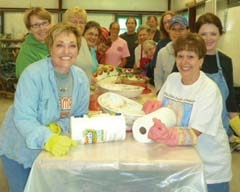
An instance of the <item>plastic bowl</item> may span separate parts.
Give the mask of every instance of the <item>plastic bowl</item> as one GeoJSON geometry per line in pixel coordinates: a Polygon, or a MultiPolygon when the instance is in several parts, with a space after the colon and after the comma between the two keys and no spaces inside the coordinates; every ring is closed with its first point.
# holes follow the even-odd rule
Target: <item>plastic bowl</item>
{"type": "Polygon", "coordinates": [[[107,92],[105,93],[104,93],[98,97],[98,102],[104,112],[111,113],[115,113],[113,114],[119,113],[123,114],[126,120],[127,128],[127,130],[131,130],[132,128],[133,123],[137,118],[141,117],[145,114],[142,110],[142,106],[141,104],[116,93],[107,92]]]}

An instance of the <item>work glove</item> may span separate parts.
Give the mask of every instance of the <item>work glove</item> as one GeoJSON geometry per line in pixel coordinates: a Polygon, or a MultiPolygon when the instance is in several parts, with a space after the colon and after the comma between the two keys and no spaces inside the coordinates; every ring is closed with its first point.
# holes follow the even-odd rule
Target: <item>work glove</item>
{"type": "Polygon", "coordinates": [[[195,145],[197,142],[197,137],[193,130],[194,129],[189,128],[185,129],[180,127],[167,128],[164,123],[162,123],[159,119],[155,118],[153,118],[154,125],[151,127],[148,133],[148,138],[156,142],[164,143],[171,146],[182,145],[195,145]]]}
{"type": "Polygon", "coordinates": [[[58,135],[60,135],[62,131],[61,127],[55,122],[53,122],[48,125],[48,126],[52,133],[54,133],[58,135]]]}
{"type": "Polygon", "coordinates": [[[143,108],[142,109],[145,113],[146,114],[150,113],[162,107],[162,105],[161,101],[155,100],[150,100],[146,101],[143,105],[143,108]]]}
{"type": "Polygon", "coordinates": [[[231,119],[230,120],[230,125],[231,127],[238,136],[240,136],[240,119],[239,115],[237,115],[231,119]]]}
{"type": "Polygon", "coordinates": [[[61,156],[65,155],[69,151],[72,146],[76,146],[78,142],[74,141],[67,136],[58,135],[54,134],[53,136],[48,139],[44,146],[44,148],[45,150],[50,152],[51,153],[55,156],[61,156]]]}

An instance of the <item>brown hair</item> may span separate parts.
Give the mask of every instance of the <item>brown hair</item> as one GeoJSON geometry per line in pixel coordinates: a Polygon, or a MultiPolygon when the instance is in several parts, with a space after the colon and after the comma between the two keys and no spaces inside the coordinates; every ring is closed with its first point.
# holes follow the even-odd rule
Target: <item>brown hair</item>
{"type": "Polygon", "coordinates": [[[133,19],[136,26],[137,24],[137,22],[135,17],[131,16],[127,18],[125,23],[127,26],[128,20],[133,19]]]}
{"type": "Polygon", "coordinates": [[[166,11],[162,16],[160,20],[160,30],[161,36],[160,34],[161,39],[168,39],[169,38],[170,39],[169,33],[165,30],[163,21],[165,16],[167,15],[171,15],[172,17],[176,15],[176,13],[172,11],[166,11]]]}
{"type": "Polygon", "coordinates": [[[157,16],[153,15],[149,15],[147,18],[147,23],[152,17],[157,23],[158,21],[157,16]]]}
{"type": "Polygon", "coordinates": [[[117,24],[119,27],[120,29],[120,26],[118,22],[116,21],[114,21],[110,23],[109,28],[110,30],[114,24],[117,24]]]}
{"type": "Polygon", "coordinates": [[[51,49],[55,40],[57,36],[63,33],[70,34],[74,34],[76,38],[77,42],[78,50],[80,49],[81,43],[81,32],[75,27],[67,23],[59,23],[55,25],[49,30],[49,32],[48,36],[47,36],[45,41],[49,49],[51,49]]]}
{"type": "Polygon", "coordinates": [[[173,45],[173,46],[175,53],[175,55],[176,57],[178,52],[183,50],[192,51],[196,53],[199,57],[200,58],[204,58],[206,53],[206,46],[204,41],[202,37],[196,33],[192,33],[190,32],[185,35],[181,36],[178,38],[176,40],[173,45]]]}
{"type": "Polygon", "coordinates": [[[32,16],[36,16],[40,19],[44,20],[48,20],[49,23],[51,23],[51,16],[50,12],[49,12],[45,9],[41,7],[34,7],[27,9],[24,14],[24,22],[27,29],[30,29],[31,28],[30,17],[32,16]]]}
{"type": "Polygon", "coordinates": [[[96,28],[98,31],[98,36],[102,35],[101,34],[101,27],[99,23],[94,21],[88,21],[86,24],[83,34],[84,35],[87,30],[91,28],[96,28]]]}
{"type": "Polygon", "coordinates": [[[207,24],[211,24],[215,25],[218,29],[221,36],[223,33],[223,27],[220,19],[219,18],[219,17],[212,13],[206,13],[202,15],[197,19],[197,20],[195,24],[195,31],[198,32],[199,32],[200,29],[202,25],[207,24]]]}
{"type": "Polygon", "coordinates": [[[140,31],[146,30],[148,34],[149,33],[151,32],[151,29],[148,25],[144,24],[142,25],[140,25],[137,30],[137,34],[139,34],[140,31]]]}

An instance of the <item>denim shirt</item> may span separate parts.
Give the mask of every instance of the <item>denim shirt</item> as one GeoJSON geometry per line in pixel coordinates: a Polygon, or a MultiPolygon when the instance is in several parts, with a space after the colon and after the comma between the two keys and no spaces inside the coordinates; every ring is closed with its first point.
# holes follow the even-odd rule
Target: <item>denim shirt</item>
{"type": "MultiPolygon", "coordinates": [[[[63,134],[69,134],[70,130],[70,118],[60,118],[60,110],[57,87],[54,75],[54,69],[50,58],[46,58],[35,63],[26,68],[22,74],[17,85],[14,102],[8,111],[2,127],[0,130],[0,155],[4,155],[24,165],[24,167],[30,167],[37,156],[41,151],[45,143],[53,133],[48,129],[47,125],[52,122],[56,122],[61,126],[63,134]]],[[[73,83],[72,104],[71,115],[81,115],[86,114],[88,110],[90,91],[88,78],[82,70],[76,66],[72,66],[71,71],[73,75],[73,83]]]]}

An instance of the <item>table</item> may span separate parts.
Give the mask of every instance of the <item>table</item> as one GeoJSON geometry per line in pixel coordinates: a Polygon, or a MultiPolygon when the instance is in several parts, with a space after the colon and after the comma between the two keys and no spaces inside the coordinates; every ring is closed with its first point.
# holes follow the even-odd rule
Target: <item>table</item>
{"type": "Polygon", "coordinates": [[[206,190],[203,173],[203,164],[197,152],[194,147],[169,147],[163,144],[154,143],[148,144],[139,143],[134,140],[131,133],[127,133],[126,140],[117,142],[80,145],[74,148],[64,157],[54,157],[49,152],[42,151],[34,163],[26,185],[25,192],[41,192],[45,191],[58,192],[77,192],[81,191],[86,192],[121,192],[125,191],[138,192],[153,192],[157,191],[166,192],[184,192],[188,191],[195,192],[205,192],[206,190]]]}

